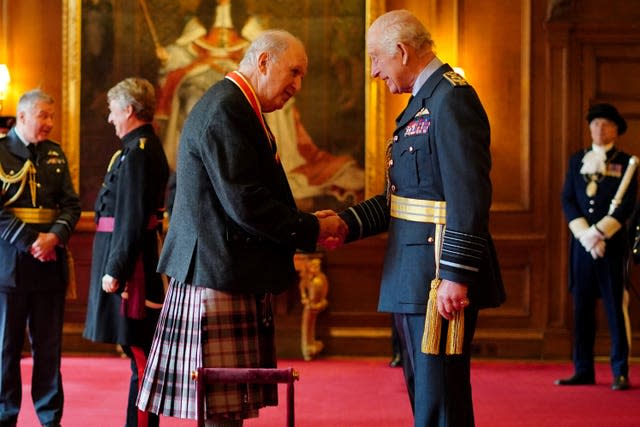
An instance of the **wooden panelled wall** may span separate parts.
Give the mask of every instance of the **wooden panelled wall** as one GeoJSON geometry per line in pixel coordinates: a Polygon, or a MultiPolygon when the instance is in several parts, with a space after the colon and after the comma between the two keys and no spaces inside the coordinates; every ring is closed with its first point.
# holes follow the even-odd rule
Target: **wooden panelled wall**
{"type": "MultiPolygon", "coordinates": [[[[492,123],[492,140],[494,196],[491,229],[494,234],[508,292],[508,302],[502,307],[482,312],[476,337],[475,352],[480,357],[524,358],[569,358],[571,353],[571,301],[567,291],[567,227],[560,208],[559,195],[569,154],[589,143],[584,113],[591,102],[604,101],[615,103],[629,122],[629,131],[620,141],[621,148],[640,155],[640,84],[636,78],[640,70],[640,2],[609,0],[604,8],[598,0],[386,0],[386,9],[407,8],[418,14],[432,31],[440,58],[463,69],[483,101],[492,123]]],[[[325,254],[324,268],[330,283],[329,308],[318,317],[317,335],[325,344],[324,355],[390,355],[389,314],[376,312],[380,268],[386,241],[383,235],[325,254]]],[[[24,0],[7,5],[8,49],[3,53],[14,73],[14,93],[41,84],[61,99],[62,7],[59,3],[24,0]]],[[[80,287],[78,300],[69,301],[66,314],[65,349],[69,352],[111,351],[111,346],[94,346],[80,338],[86,302],[86,286],[90,265],[92,233],[90,214],[72,240],[80,287]]],[[[299,325],[302,308],[296,288],[277,300],[279,344],[282,355],[299,358],[299,325]]],[[[393,119],[402,108],[407,98],[387,95],[385,126],[389,134],[393,128],[393,119]]],[[[609,355],[606,319],[601,314],[596,353],[602,356],[609,355]]],[[[639,297],[632,293],[630,311],[634,330],[640,330],[639,297]]],[[[640,333],[634,333],[632,348],[639,348],[640,333]]],[[[637,268],[632,266],[634,282],[640,282],[637,268]]]]}

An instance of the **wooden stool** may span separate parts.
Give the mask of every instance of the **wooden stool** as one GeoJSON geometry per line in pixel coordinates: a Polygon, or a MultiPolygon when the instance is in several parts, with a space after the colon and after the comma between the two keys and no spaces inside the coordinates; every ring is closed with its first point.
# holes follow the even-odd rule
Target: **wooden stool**
{"type": "Polygon", "coordinates": [[[264,384],[287,383],[287,427],[293,427],[295,423],[294,420],[294,381],[299,380],[299,373],[292,368],[281,369],[269,368],[211,368],[201,367],[191,374],[193,380],[197,381],[196,409],[197,407],[197,427],[205,427],[205,415],[206,385],[216,383],[251,383],[264,384]]]}

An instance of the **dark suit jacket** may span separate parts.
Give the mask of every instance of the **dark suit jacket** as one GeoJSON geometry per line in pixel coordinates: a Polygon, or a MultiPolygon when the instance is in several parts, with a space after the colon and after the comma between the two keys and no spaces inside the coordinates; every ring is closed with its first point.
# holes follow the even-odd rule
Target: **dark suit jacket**
{"type": "MultiPolygon", "coordinates": [[[[489,148],[490,134],[488,119],[475,91],[467,83],[456,84],[445,79],[444,74],[453,70],[447,65],[442,65],[424,84],[397,120],[392,142],[388,169],[389,179],[388,193],[408,198],[446,202],[446,228],[440,265],[440,278],[468,284],[471,305],[476,308],[496,306],[504,301],[505,295],[495,250],[488,228],[491,199],[491,185],[489,176],[491,161],[489,148]]],[[[433,223],[411,221],[391,217],[385,195],[380,195],[348,210],[341,214],[350,227],[349,240],[374,234],[389,229],[389,240],[384,264],[379,305],[379,310],[402,313],[425,313],[430,282],[435,276],[434,241],[435,227],[433,223]]]]}
{"type": "MultiPolygon", "coordinates": [[[[57,235],[63,245],[68,241],[81,213],[79,198],[73,187],[66,158],[60,146],[53,141],[45,140],[37,144],[36,165],[37,174],[36,207],[59,210],[59,214],[54,222],[46,224],[27,224],[10,212],[10,208],[33,208],[28,179],[20,196],[11,204],[4,206],[19,190],[19,183],[11,184],[6,192],[0,196],[0,289],[29,289],[31,282],[30,277],[46,277],[48,280],[38,284],[38,289],[51,289],[62,290],[66,285],[66,251],[61,247],[57,248],[57,261],[41,262],[33,258],[29,253],[29,248],[37,238],[39,232],[51,232],[57,235]]],[[[31,153],[18,137],[14,128],[4,138],[0,138],[0,163],[5,174],[11,175],[20,171],[31,153]]]]}
{"type": "Polygon", "coordinates": [[[295,248],[310,251],[315,249],[319,227],[317,219],[313,215],[301,212],[297,209],[282,166],[276,161],[267,137],[257,116],[240,90],[231,81],[224,79],[211,87],[194,107],[184,125],[181,136],[177,166],[176,193],[173,211],[158,270],[182,282],[233,292],[280,292],[295,283],[296,275],[293,263],[295,248]]]}

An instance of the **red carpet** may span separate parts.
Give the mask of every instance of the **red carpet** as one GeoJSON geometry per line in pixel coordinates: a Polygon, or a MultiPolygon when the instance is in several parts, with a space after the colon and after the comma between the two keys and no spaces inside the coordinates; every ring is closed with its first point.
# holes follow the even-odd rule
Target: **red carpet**
{"type": "MultiPolygon", "coordinates": [[[[640,427],[640,365],[634,364],[631,370],[632,389],[624,392],[610,391],[610,371],[607,364],[599,363],[597,367],[597,386],[557,387],[552,384],[555,378],[571,375],[569,363],[473,361],[472,378],[477,427],[541,427],[548,426],[577,427],[640,427]]],[[[373,360],[333,359],[307,362],[300,360],[280,360],[280,367],[292,366],[300,372],[301,380],[296,383],[296,427],[407,427],[412,425],[412,418],[404,387],[401,369],[388,367],[385,359],[373,360]]],[[[64,427],[120,427],[124,425],[124,412],[127,390],[128,360],[116,358],[65,357],[63,361],[63,378],[66,402],[62,423],[64,427]]],[[[30,427],[39,426],[30,397],[31,358],[25,358],[23,362],[23,401],[18,427],[30,427]]],[[[262,410],[260,418],[245,422],[245,427],[275,427],[285,425],[285,407],[283,403],[278,407],[262,410]]],[[[162,418],[161,427],[194,427],[195,421],[162,418]]],[[[284,384],[281,389],[281,403],[284,402],[284,384]]]]}

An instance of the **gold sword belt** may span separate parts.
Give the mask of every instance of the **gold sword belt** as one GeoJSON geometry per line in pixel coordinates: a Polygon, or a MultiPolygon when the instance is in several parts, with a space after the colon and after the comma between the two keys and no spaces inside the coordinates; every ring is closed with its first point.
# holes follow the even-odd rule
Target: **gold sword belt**
{"type": "Polygon", "coordinates": [[[446,220],[446,201],[437,201],[408,198],[391,194],[390,213],[392,217],[409,221],[431,223],[444,225],[446,220]]]}

